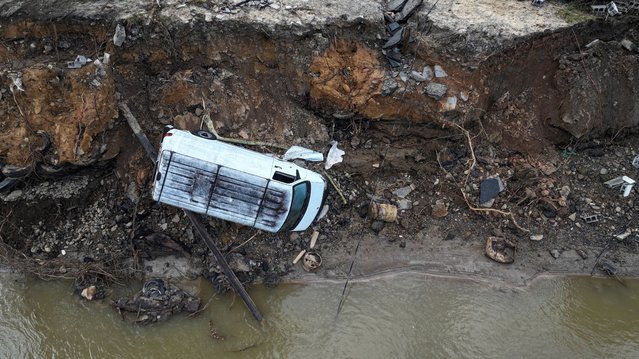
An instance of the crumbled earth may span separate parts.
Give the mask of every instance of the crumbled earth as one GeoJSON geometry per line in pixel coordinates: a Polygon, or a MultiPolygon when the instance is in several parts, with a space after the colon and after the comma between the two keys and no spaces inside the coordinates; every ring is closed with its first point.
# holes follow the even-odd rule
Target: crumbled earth
{"type": "MultiPolygon", "coordinates": [[[[402,25],[405,31],[400,43],[384,48],[390,36],[383,14],[386,2],[370,1],[329,3],[317,1],[250,2],[237,8],[225,1],[118,1],[43,0],[37,8],[29,2],[7,1],[0,3],[0,202],[2,244],[42,263],[56,263],[51,270],[56,275],[69,274],[70,265],[57,264],[98,262],[133,275],[207,276],[220,291],[229,288],[220,268],[179,209],[156,205],[150,198],[152,165],[116,108],[119,101],[126,102],[153,143],[158,145],[164,124],[189,130],[200,129],[208,115],[220,136],[308,147],[325,153],[334,139],[345,152],[344,161],[327,171],[340,190],[329,187],[328,214],[306,232],[271,234],[210,218],[205,221],[240,280],[275,285],[282,279],[345,278],[358,241],[355,275],[364,277],[395,270],[415,270],[499,279],[522,285],[541,273],[591,273],[601,258],[619,267],[618,275],[637,275],[636,189],[623,198],[619,188],[608,188],[603,182],[620,176],[639,177],[632,162],[638,151],[639,96],[636,84],[639,68],[637,18],[630,14],[606,19],[584,16],[589,22],[570,25],[557,14],[566,9],[559,4],[533,9],[528,2],[506,1],[507,8],[495,9],[489,1],[461,1],[445,5],[424,1],[402,25]],[[483,254],[489,236],[506,238],[517,245],[513,265],[494,263],[483,254]],[[322,257],[322,267],[312,275],[291,262],[302,249],[308,249],[313,231],[320,232],[315,249],[322,257]],[[392,204],[400,208],[395,222],[374,221],[366,216],[371,201],[392,204]],[[499,177],[506,188],[485,208],[478,203],[482,179],[499,177]],[[127,31],[122,47],[114,45],[113,36],[117,23],[127,31]],[[92,61],[76,69],[66,65],[82,54],[92,61]]],[[[323,164],[298,163],[322,173],[323,164]]],[[[255,150],[282,155],[279,149],[262,147],[255,150]]]]}

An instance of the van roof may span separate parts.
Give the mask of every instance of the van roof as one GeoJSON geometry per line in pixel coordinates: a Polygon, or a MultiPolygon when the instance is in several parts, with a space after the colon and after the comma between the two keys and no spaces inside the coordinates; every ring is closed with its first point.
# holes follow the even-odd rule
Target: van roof
{"type": "Polygon", "coordinates": [[[180,130],[171,130],[171,136],[165,136],[162,142],[161,149],[184,154],[197,159],[215,163],[222,166],[257,175],[266,178],[270,178],[272,173],[273,163],[277,158],[267,155],[229,144],[216,140],[205,139],[194,135],[188,132],[180,130]]]}

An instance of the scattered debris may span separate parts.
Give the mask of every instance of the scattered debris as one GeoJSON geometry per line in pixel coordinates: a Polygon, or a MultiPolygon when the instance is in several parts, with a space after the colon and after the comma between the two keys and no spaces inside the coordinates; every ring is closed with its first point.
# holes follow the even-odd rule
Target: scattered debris
{"type": "Polygon", "coordinates": [[[632,179],[626,176],[623,176],[612,179],[604,183],[610,188],[614,188],[619,186],[621,188],[621,192],[623,192],[623,197],[628,197],[632,189],[635,184],[635,180],[632,179]]]}
{"type": "Polygon", "coordinates": [[[372,200],[369,207],[368,215],[370,219],[383,221],[386,222],[394,222],[397,218],[397,207],[391,204],[382,203],[378,203],[372,200]]]}
{"type": "Polygon", "coordinates": [[[408,0],[403,6],[401,11],[395,15],[395,20],[400,23],[404,23],[405,22],[414,14],[418,7],[422,4],[423,0],[408,0]]]}
{"type": "Polygon", "coordinates": [[[509,264],[514,262],[516,248],[515,244],[511,241],[507,239],[498,237],[491,236],[487,239],[485,248],[485,252],[486,256],[495,261],[499,263],[505,264],[509,264]]]}
{"type": "Polygon", "coordinates": [[[532,0],[531,4],[534,6],[540,7],[544,5],[545,1],[546,0],[532,0]]]}
{"type": "Polygon", "coordinates": [[[71,61],[67,62],[67,67],[71,69],[77,69],[82,67],[88,63],[92,61],[92,60],[82,55],[78,55],[74,61],[71,61]]]}
{"type": "Polygon", "coordinates": [[[530,240],[534,241],[538,241],[542,240],[544,236],[541,234],[537,234],[539,235],[532,235],[530,236],[530,240]]]}
{"type": "Polygon", "coordinates": [[[600,42],[600,40],[599,39],[595,39],[589,43],[585,45],[585,48],[590,48],[594,46],[600,42]]]}
{"type": "Polygon", "coordinates": [[[304,250],[301,250],[297,256],[295,258],[292,263],[292,264],[296,264],[304,255],[306,252],[305,248],[304,250]]]}
{"type": "Polygon", "coordinates": [[[434,73],[435,77],[440,78],[447,77],[447,74],[440,65],[435,65],[434,68],[434,73]]]}
{"type": "Polygon", "coordinates": [[[183,290],[172,284],[168,283],[161,279],[155,278],[144,283],[142,290],[130,298],[124,297],[118,299],[112,302],[113,307],[121,311],[136,313],[135,323],[146,324],[167,319],[172,315],[184,311],[191,313],[196,312],[200,306],[200,299],[183,290]]]}
{"type": "Polygon", "coordinates": [[[456,96],[452,96],[447,98],[446,102],[443,107],[444,111],[451,111],[456,109],[457,103],[457,98],[456,96]]]}
{"type": "Polygon", "coordinates": [[[444,97],[448,89],[448,86],[444,84],[435,83],[431,82],[425,87],[424,92],[429,96],[437,100],[439,100],[444,97]]]}
{"type": "Polygon", "coordinates": [[[426,81],[429,81],[433,79],[434,75],[434,73],[430,66],[426,66],[423,68],[422,75],[426,81]]]}
{"type": "Polygon", "coordinates": [[[588,259],[588,254],[586,250],[578,248],[579,249],[575,249],[576,253],[583,259],[588,259]]]}
{"type": "Polygon", "coordinates": [[[319,152],[306,148],[299,146],[291,146],[286,152],[283,157],[283,159],[288,161],[298,159],[314,162],[320,162],[324,160],[323,154],[319,152]]]}
{"type": "Polygon", "coordinates": [[[313,249],[315,247],[317,240],[319,236],[319,232],[314,230],[311,237],[310,246],[309,244],[310,249],[313,249]]]}
{"type": "Polygon", "coordinates": [[[117,23],[113,39],[113,41],[114,45],[120,47],[124,42],[126,38],[126,32],[125,28],[121,25],[117,23]]]}
{"type": "Polygon", "coordinates": [[[321,257],[317,252],[309,251],[304,255],[303,262],[302,264],[304,269],[308,272],[312,272],[316,271],[320,267],[322,263],[322,259],[321,257]]]}
{"type": "Polygon", "coordinates": [[[561,256],[561,252],[560,251],[556,249],[554,249],[550,250],[550,252],[551,256],[555,259],[557,259],[561,256]]]}
{"type": "Polygon", "coordinates": [[[630,236],[632,233],[633,232],[629,229],[626,230],[626,231],[620,234],[616,235],[615,236],[616,239],[623,240],[630,236]]]}
{"type": "Polygon", "coordinates": [[[423,82],[428,80],[424,77],[422,72],[415,71],[411,71],[410,76],[411,78],[417,82],[423,82]]]}
{"type": "Polygon", "coordinates": [[[620,45],[624,48],[629,51],[634,51],[636,47],[635,46],[633,42],[627,39],[622,39],[624,40],[620,41],[620,45]]]}
{"type": "Polygon", "coordinates": [[[81,296],[86,299],[90,301],[92,301],[94,298],[97,291],[97,289],[95,285],[91,285],[91,286],[84,288],[81,293],[81,296]]]}
{"type": "Polygon", "coordinates": [[[404,35],[404,28],[402,27],[393,34],[392,35],[383,46],[383,49],[387,49],[396,46],[401,43],[402,39],[404,35]]]}
{"type": "Polygon", "coordinates": [[[337,147],[338,142],[336,141],[331,141],[331,147],[327,155],[326,160],[324,167],[325,169],[329,169],[334,165],[342,162],[343,161],[343,157],[342,157],[345,153],[346,152],[342,150],[337,147]]]}
{"type": "Polygon", "coordinates": [[[431,215],[435,218],[442,218],[447,216],[448,214],[448,206],[443,200],[439,199],[438,199],[432,207],[431,215]]]}
{"type": "Polygon", "coordinates": [[[480,185],[480,196],[479,201],[480,205],[484,204],[493,199],[501,192],[504,191],[505,188],[499,176],[497,176],[492,178],[488,178],[482,181],[480,185]]]}
{"type": "Polygon", "coordinates": [[[596,215],[585,215],[581,217],[586,223],[595,223],[600,221],[600,216],[595,214],[596,215]]]}
{"type": "Polygon", "coordinates": [[[218,332],[217,328],[214,328],[213,325],[212,320],[209,320],[208,322],[209,332],[209,336],[213,339],[220,340],[224,340],[224,337],[218,332]]]}
{"type": "Polygon", "coordinates": [[[635,156],[632,162],[633,167],[637,168],[638,170],[639,168],[639,155],[635,156]]]}
{"type": "Polygon", "coordinates": [[[393,191],[392,194],[400,198],[404,198],[410,194],[415,188],[416,187],[412,184],[408,186],[401,187],[393,191]]]}

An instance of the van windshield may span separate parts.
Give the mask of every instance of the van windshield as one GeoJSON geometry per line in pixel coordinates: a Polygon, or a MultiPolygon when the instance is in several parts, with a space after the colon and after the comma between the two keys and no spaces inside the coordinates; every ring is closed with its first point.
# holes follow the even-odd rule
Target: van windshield
{"type": "Polygon", "coordinates": [[[310,196],[310,182],[304,182],[298,184],[293,187],[293,192],[291,204],[289,214],[283,225],[281,229],[282,231],[286,231],[290,230],[296,226],[300,221],[305,211],[308,204],[308,199],[310,196]]]}

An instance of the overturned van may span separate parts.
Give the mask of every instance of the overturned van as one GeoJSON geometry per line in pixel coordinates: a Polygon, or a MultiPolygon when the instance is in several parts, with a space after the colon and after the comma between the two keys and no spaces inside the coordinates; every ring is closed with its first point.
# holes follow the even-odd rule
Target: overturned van
{"type": "Polygon", "coordinates": [[[271,232],[286,231],[301,231],[307,229],[314,221],[323,205],[326,191],[326,183],[323,177],[319,174],[273,156],[256,152],[237,146],[219,141],[211,133],[204,131],[191,132],[179,130],[167,125],[165,129],[157,160],[152,196],[155,201],[271,232]]]}

